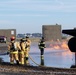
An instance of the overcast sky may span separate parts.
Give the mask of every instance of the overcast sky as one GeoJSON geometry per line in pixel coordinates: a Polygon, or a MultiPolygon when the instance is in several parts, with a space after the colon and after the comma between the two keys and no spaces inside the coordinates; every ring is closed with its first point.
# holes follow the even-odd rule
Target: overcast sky
{"type": "Polygon", "coordinates": [[[76,0],[0,0],[0,29],[7,29],[12,28],[10,29],[14,28],[17,29],[17,33],[32,33],[37,32],[41,33],[42,31],[42,25],[55,25],[56,23],[60,25],[62,25],[62,29],[70,29],[76,27],[76,0]]]}

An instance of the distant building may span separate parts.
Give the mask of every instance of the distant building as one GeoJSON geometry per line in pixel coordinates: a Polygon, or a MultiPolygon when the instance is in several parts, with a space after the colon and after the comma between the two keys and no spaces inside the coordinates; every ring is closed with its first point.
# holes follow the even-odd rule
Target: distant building
{"type": "Polygon", "coordinates": [[[25,38],[25,34],[17,34],[17,38],[25,38]]]}
{"type": "Polygon", "coordinates": [[[57,39],[61,40],[62,36],[61,31],[61,25],[55,24],[57,25],[43,25],[42,28],[42,33],[45,39],[45,40],[49,41],[53,40],[57,40],[57,39]]]}
{"type": "Polygon", "coordinates": [[[33,35],[31,33],[27,33],[24,35],[31,37],[33,35]]]}
{"type": "Polygon", "coordinates": [[[0,29],[0,36],[5,36],[8,42],[10,40],[11,36],[15,36],[16,38],[16,29],[0,29]]]}
{"type": "Polygon", "coordinates": [[[32,33],[32,37],[42,37],[42,34],[40,33],[32,33]]]}

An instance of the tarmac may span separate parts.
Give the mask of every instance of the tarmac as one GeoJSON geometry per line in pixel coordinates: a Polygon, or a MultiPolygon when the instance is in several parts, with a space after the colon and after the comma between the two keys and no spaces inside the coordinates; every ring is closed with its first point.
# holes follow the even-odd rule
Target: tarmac
{"type": "MultiPolygon", "coordinates": [[[[76,75],[76,68],[63,68],[51,67],[43,66],[39,66],[25,65],[15,65],[17,64],[12,65],[8,62],[2,62],[4,61],[0,62],[0,75],[76,75]]],[[[7,48],[7,46],[5,46],[4,44],[0,46],[0,53],[2,53],[6,52],[7,48]]]]}
{"type": "Polygon", "coordinates": [[[71,69],[65,68],[61,68],[51,67],[39,66],[35,66],[27,65],[29,66],[25,65],[15,65],[17,64],[11,65],[10,63],[6,62],[2,62],[1,64],[0,62],[0,75],[76,75],[76,68],[69,68],[71,69]]]}

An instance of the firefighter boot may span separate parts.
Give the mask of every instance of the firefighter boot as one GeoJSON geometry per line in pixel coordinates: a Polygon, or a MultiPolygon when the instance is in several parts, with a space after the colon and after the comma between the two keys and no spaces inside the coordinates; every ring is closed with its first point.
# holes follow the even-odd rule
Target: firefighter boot
{"type": "Polygon", "coordinates": [[[26,65],[29,65],[28,58],[27,56],[26,58],[26,63],[25,61],[26,65]]]}
{"type": "Polygon", "coordinates": [[[16,64],[19,65],[19,61],[17,60],[16,59],[16,64]]]}

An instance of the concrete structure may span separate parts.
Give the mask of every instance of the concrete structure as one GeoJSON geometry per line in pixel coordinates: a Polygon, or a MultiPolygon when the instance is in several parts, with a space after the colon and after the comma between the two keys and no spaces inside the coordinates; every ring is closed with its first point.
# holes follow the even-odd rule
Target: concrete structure
{"type": "Polygon", "coordinates": [[[0,29],[0,36],[5,36],[7,40],[8,41],[9,41],[11,36],[15,36],[16,38],[16,29],[0,29]]]}
{"type": "Polygon", "coordinates": [[[61,40],[62,37],[61,32],[61,25],[43,25],[42,28],[42,33],[45,39],[45,40],[49,41],[53,40],[57,40],[57,39],[61,40]]]}

